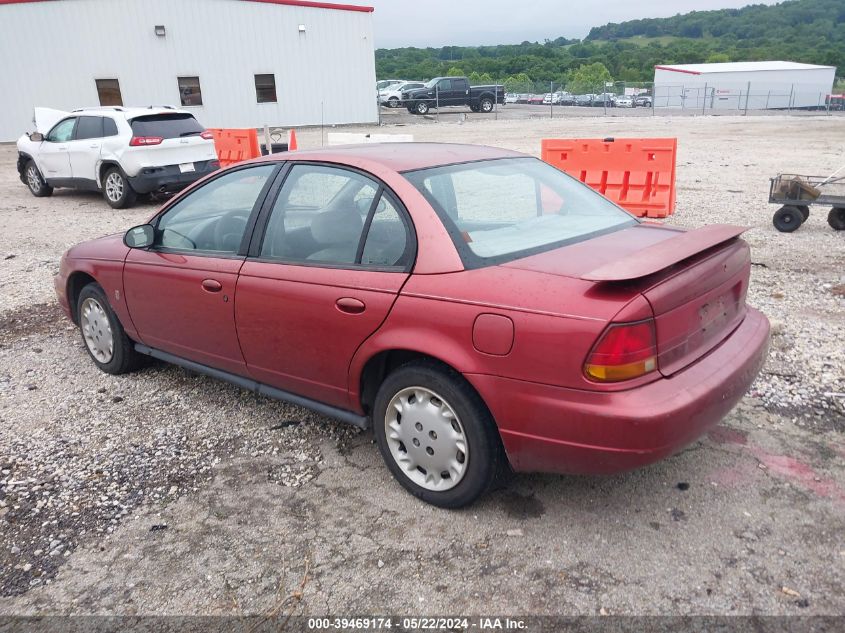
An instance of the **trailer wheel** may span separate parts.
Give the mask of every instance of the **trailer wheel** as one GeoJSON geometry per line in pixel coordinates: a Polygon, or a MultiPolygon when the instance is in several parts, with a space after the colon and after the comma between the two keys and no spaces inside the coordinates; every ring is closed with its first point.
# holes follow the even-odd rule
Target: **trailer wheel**
{"type": "Polygon", "coordinates": [[[773,224],[778,231],[783,232],[792,232],[801,226],[803,220],[803,216],[800,210],[796,207],[787,205],[780,208],[773,216],[773,224]]]}
{"type": "Polygon", "coordinates": [[[810,213],[809,206],[805,205],[799,205],[801,206],[797,206],[803,218],[802,222],[805,222],[809,217],[810,213]]]}
{"type": "Polygon", "coordinates": [[[828,223],[833,229],[838,231],[845,230],[845,207],[833,207],[828,214],[828,223]]]}

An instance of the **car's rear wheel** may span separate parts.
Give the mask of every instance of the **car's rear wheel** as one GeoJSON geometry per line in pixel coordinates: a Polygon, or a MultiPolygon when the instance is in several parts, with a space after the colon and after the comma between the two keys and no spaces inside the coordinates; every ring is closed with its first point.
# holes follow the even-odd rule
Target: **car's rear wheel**
{"type": "Polygon", "coordinates": [[[125,332],[119,320],[110,306],[102,288],[97,283],[90,283],[81,290],[77,303],[77,320],[85,347],[94,362],[100,370],[110,374],[122,374],[136,369],[144,358],[134,350],[134,345],[125,332]]]}
{"type": "Polygon", "coordinates": [[[390,97],[388,100],[388,106],[391,108],[395,108],[399,107],[399,99],[396,97],[390,97]]]}
{"type": "Polygon", "coordinates": [[[479,104],[480,110],[485,113],[490,113],[493,109],[493,101],[488,98],[482,98],[479,104]]]}
{"type": "Polygon", "coordinates": [[[131,186],[123,171],[116,167],[110,167],[104,174],[102,186],[103,195],[107,203],[113,208],[120,209],[129,207],[135,202],[137,195],[131,186]]]}
{"type": "Polygon", "coordinates": [[[25,175],[27,184],[32,194],[37,197],[46,197],[51,196],[53,192],[53,188],[48,185],[42,176],[37,166],[33,160],[29,160],[25,167],[25,175]]]}
{"type": "Polygon", "coordinates": [[[435,363],[422,361],[406,364],[389,375],[381,386],[376,398],[373,415],[374,432],[381,454],[391,472],[401,485],[418,498],[434,505],[446,508],[458,508],[472,503],[488,490],[504,463],[503,451],[494,421],[478,394],[459,374],[435,363]]]}

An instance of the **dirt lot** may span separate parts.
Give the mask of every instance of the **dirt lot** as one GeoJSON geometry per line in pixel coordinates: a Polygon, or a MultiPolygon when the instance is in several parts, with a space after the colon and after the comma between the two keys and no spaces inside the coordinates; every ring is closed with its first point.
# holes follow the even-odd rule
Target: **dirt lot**
{"type": "MultiPolygon", "coordinates": [[[[536,154],[542,137],[677,136],[679,140],[677,224],[690,227],[716,222],[745,223],[754,261],[750,302],[769,314],[775,333],[770,361],[751,392],[721,426],[677,456],[638,472],[607,478],[520,476],[470,509],[452,513],[423,505],[404,493],[383,467],[371,435],[172,367],[153,365],[136,374],[114,378],[97,372],[54,302],[51,280],[63,250],[78,241],[125,229],[146,219],[155,207],[151,202],[127,211],[112,211],[98,196],[59,190],[52,198],[35,199],[17,178],[13,145],[0,148],[0,613],[197,614],[260,614],[274,611],[313,614],[669,614],[845,614],[845,238],[829,228],[819,210],[794,235],[775,232],[766,200],[768,178],[778,171],[827,174],[844,161],[845,121],[842,117],[630,117],[500,120],[424,120],[379,131],[413,133],[417,139],[493,144],[536,154]]],[[[301,147],[320,145],[320,129],[299,132],[301,147]]]]}

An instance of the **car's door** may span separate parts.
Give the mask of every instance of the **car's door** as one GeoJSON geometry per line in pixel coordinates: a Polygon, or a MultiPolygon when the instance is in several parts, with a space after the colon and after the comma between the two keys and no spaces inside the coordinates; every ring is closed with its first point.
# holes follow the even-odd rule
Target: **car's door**
{"type": "Polygon", "coordinates": [[[104,133],[104,118],[99,116],[79,116],[73,137],[68,143],[68,152],[71,168],[72,177],[76,180],[84,181],[90,184],[95,184],[97,176],[96,169],[99,162],[104,133]]]}
{"type": "Polygon", "coordinates": [[[40,144],[37,162],[42,174],[46,180],[63,179],[68,179],[72,177],[68,148],[69,144],[72,139],[76,122],[76,117],[68,117],[57,123],[48,133],[44,141],[40,144]]]}
{"type": "Polygon", "coordinates": [[[440,106],[444,106],[451,105],[453,99],[452,92],[452,80],[447,78],[448,79],[442,79],[437,83],[436,90],[436,103],[440,106]]]}
{"type": "Polygon", "coordinates": [[[410,220],[395,196],[367,174],[334,166],[311,164],[292,165],[266,220],[259,219],[262,235],[254,241],[239,276],[235,309],[239,340],[251,375],[260,382],[342,408],[352,407],[348,397],[348,368],[356,349],[383,323],[409,273],[415,253],[416,242],[410,220]]]}
{"type": "Polygon", "coordinates": [[[244,261],[247,246],[256,216],[279,164],[269,163],[226,171],[186,194],[154,219],[155,244],[147,249],[131,249],[125,261],[123,281],[125,298],[129,314],[143,344],[203,364],[242,375],[247,374],[235,331],[234,312],[237,275],[244,261]]]}
{"type": "Polygon", "coordinates": [[[469,84],[467,80],[463,78],[453,78],[451,81],[451,90],[449,100],[449,105],[463,105],[469,103],[469,84]]]}

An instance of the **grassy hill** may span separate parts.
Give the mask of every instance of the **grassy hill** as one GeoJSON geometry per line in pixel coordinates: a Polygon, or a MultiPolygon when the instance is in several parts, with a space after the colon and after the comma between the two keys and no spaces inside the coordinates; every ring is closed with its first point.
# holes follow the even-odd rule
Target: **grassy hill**
{"type": "Polygon", "coordinates": [[[653,80],[653,67],[658,64],[699,63],[710,61],[746,61],[778,59],[837,66],[840,74],[845,74],[845,0],[793,0],[773,5],[750,5],[744,8],[693,12],[667,18],[643,19],[595,27],[583,41],[559,39],[508,45],[464,47],[378,49],[375,53],[378,78],[404,77],[420,79],[449,74],[466,74],[479,81],[504,81],[508,78],[544,85],[551,81],[568,83],[585,66],[604,65],[614,80],[635,82],[653,80]]]}

